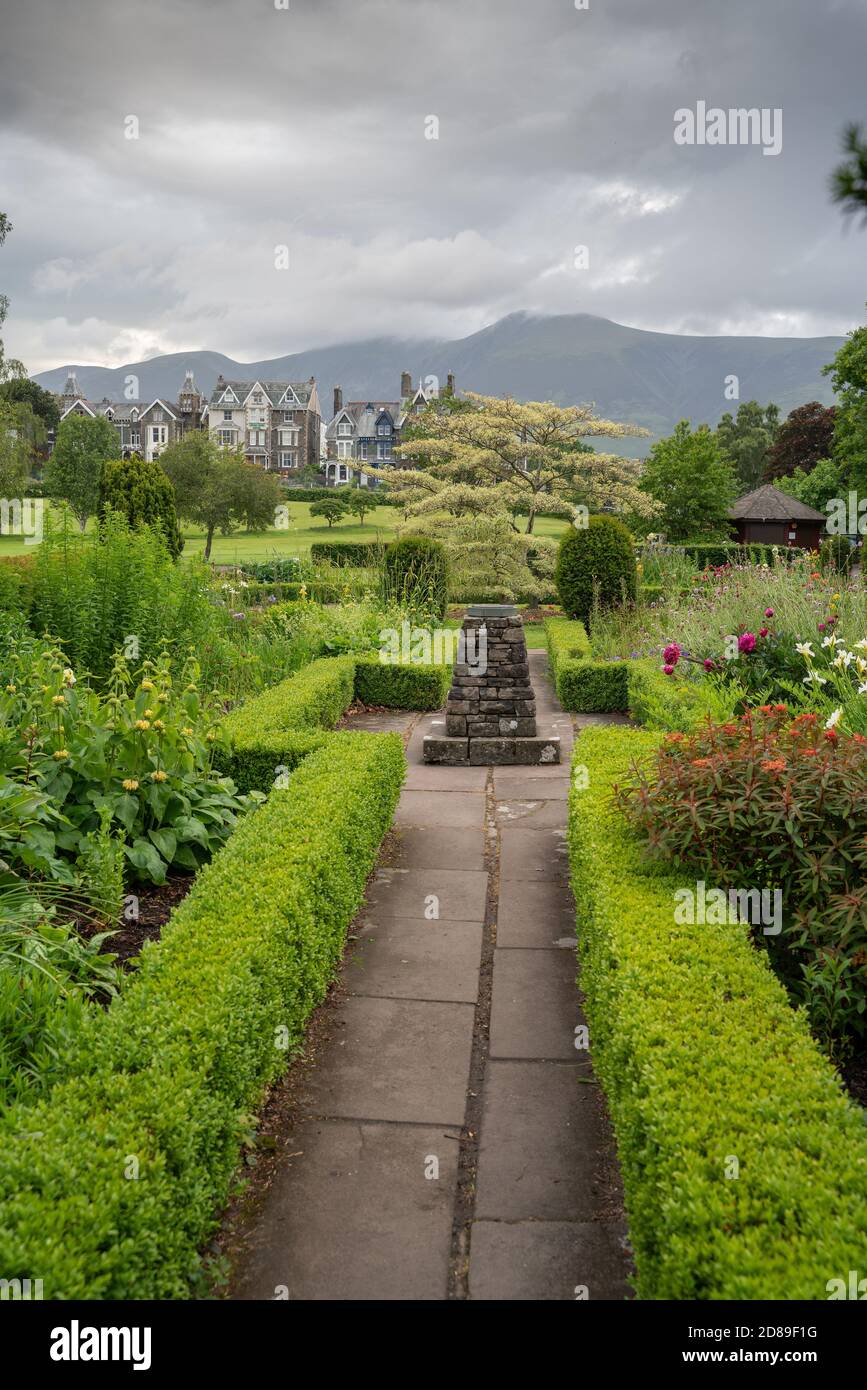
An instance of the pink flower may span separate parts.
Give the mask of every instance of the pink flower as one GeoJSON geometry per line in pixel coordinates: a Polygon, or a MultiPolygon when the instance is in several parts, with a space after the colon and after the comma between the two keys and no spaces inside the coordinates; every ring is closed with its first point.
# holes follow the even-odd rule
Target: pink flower
{"type": "Polygon", "coordinates": [[[675,667],[671,664],[665,664],[662,669],[664,674],[670,676],[674,673],[675,667]]]}
{"type": "Polygon", "coordinates": [[[765,638],[768,636],[769,630],[768,628],[761,628],[759,634],[760,638],[765,638]]]}
{"type": "Polygon", "coordinates": [[[774,616],[774,608],[768,607],[765,611],[765,617],[769,619],[774,616]]]}
{"type": "Polygon", "coordinates": [[[706,671],[714,669],[715,664],[713,660],[709,658],[705,659],[703,664],[706,671]]]}
{"type": "Polygon", "coordinates": [[[744,632],[740,637],[738,641],[738,648],[740,653],[749,653],[754,650],[756,643],[756,639],[755,635],[749,632],[744,632]]]}
{"type": "Polygon", "coordinates": [[[680,649],[678,644],[675,642],[670,644],[664,649],[663,656],[665,662],[673,668],[677,663],[680,657],[680,649]]]}
{"type": "Polygon", "coordinates": [[[824,623],[819,623],[818,626],[818,630],[821,631],[825,631],[826,624],[824,623]]]}

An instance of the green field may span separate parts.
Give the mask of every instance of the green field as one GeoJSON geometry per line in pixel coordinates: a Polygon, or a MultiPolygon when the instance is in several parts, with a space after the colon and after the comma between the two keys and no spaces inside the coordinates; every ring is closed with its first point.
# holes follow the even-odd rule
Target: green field
{"type": "MultiPolygon", "coordinates": [[[[390,539],[402,519],[396,508],[379,506],[366,516],[363,526],[356,522],[340,522],[329,528],[325,520],[310,520],[310,503],[290,502],[289,506],[290,524],[288,529],[270,528],[266,531],[251,533],[240,531],[228,536],[216,535],[212,545],[211,559],[216,563],[228,564],[269,559],[276,555],[309,555],[311,544],[328,539],[349,541],[390,539]]],[[[202,554],[206,536],[201,528],[185,525],[183,532],[185,539],[184,556],[202,554]]],[[[35,547],[26,544],[22,538],[2,536],[0,540],[0,556],[31,553],[35,547]]],[[[537,534],[558,537],[567,524],[555,518],[542,517],[537,520],[537,534]]]]}

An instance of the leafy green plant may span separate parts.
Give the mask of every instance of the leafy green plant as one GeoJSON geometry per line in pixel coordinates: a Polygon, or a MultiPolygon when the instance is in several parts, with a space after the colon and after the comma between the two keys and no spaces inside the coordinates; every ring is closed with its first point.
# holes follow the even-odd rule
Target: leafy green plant
{"type": "MultiPolygon", "coordinates": [[[[782,941],[799,969],[794,992],[806,1004],[818,1033],[832,1050],[841,1051],[847,1034],[867,1032],[867,739],[825,727],[813,712],[791,718],[785,705],[764,706],[722,726],[709,723],[687,737],[674,732],[666,738],[652,767],[638,770],[632,781],[619,790],[618,802],[633,825],[645,834],[651,855],[729,888],[741,888],[746,865],[751,884],[780,890],[785,914],[782,941]],[[832,1017],[836,1026],[833,1036],[826,1031],[832,1017]]],[[[792,961],[772,950],[773,961],[788,978],[792,961]]]]}
{"type": "Polygon", "coordinates": [[[449,590],[449,571],[445,548],[441,542],[424,536],[411,536],[394,542],[387,547],[384,555],[383,592],[385,600],[416,615],[424,615],[441,620],[445,615],[449,590]]]}

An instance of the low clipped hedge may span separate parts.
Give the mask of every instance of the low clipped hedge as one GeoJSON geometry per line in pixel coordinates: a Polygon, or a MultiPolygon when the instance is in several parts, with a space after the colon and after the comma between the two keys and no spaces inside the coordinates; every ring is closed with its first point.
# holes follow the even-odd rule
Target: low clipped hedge
{"type": "Polygon", "coordinates": [[[381,563],[385,548],[385,543],[375,540],[369,541],[334,541],[314,542],[311,546],[311,558],[314,563],[331,563],[339,566],[374,567],[381,563]]]}
{"type": "MultiPolygon", "coordinates": [[[[685,555],[694,561],[698,568],[717,567],[727,564],[741,564],[745,563],[770,564],[774,563],[774,548],[768,544],[760,543],[714,542],[716,543],[685,542],[683,548],[685,555]]],[[[804,553],[803,549],[798,547],[777,546],[777,554],[789,563],[793,562],[794,558],[804,553]]]]}
{"type": "Polygon", "coordinates": [[[593,661],[588,637],[582,622],[563,618],[550,618],[543,625],[558,699],[565,710],[576,712],[622,712],[629,708],[628,668],[626,663],[593,661]]]}
{"type": "Polygon", "coordinates": [[[381,662],[377,654],[358,659],[355,674],[355,699],[364,704],[389,708],[420,710],[439,710],[445,702],[450,682],[451,668],[446,665],[389,664],[381,662]]]}
{"type": "Polygon", "coordinates": [[[795,1011],[744,926],[681,926],[674,921],[673,894],[684,878],[646,861],[643,847],[612,803],[611,783],[624,777],[632,759],[654,749],[658,737],[642,731],[602,728],[582,732],[574,759],[587,770],[587,789],[572,785],[568,840],[578,916],[581,974],[595,1070],[604,1088],[616,1133],[640,1298],[679,1300],[825,1300],[828,1281],[867,1267],[867,1134],[862,1113],[846,1098],[836,1074],[811,1037],[803,1013],[795,1011]],[[732,1155],[740,1164],[737,1179],[724,1176],[732,1155]]]}
{"type": "Polygon", "coordinates": [[[264,1088],[281,1073],[311,1011],[324,995],[395,806],[406,762],[396,735],[333,734],[328,745],[304,759],[288,784],[243,822],[175,910],[159,944],[142,952],[140,969],[105,1013],[99,1011],[77,1052],[77,1073],[62,1080],[42,1103],[9,1111],[0,1125],[0,1265],[6,1276],[40,1277],[47,1299],[166,1299],[188,1297],[199,1270],[198,1250],[214,1227],[264,1088]]]}

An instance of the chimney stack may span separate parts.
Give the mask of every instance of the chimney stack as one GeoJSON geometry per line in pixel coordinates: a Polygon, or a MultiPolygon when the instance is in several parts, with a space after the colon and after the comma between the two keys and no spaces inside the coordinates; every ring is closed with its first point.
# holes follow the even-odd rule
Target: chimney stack
{"type": "Polygon", "coordinates": [[[446,394],[450,396],[454,396],[455,386],[455,377],[453,373],[447,373],[446,394]]]}
{"type": "Polygon", "coordinates": [[[410,372],[404,371],[401,375],[401,398],[406,399],[412,395],[412,380],[410,372]]]}
{"type": "Polygon", "coordinates": [[[335,416],[342,410],[342,388],[335,385],[333,393],[333,416],[335,416]]]}

